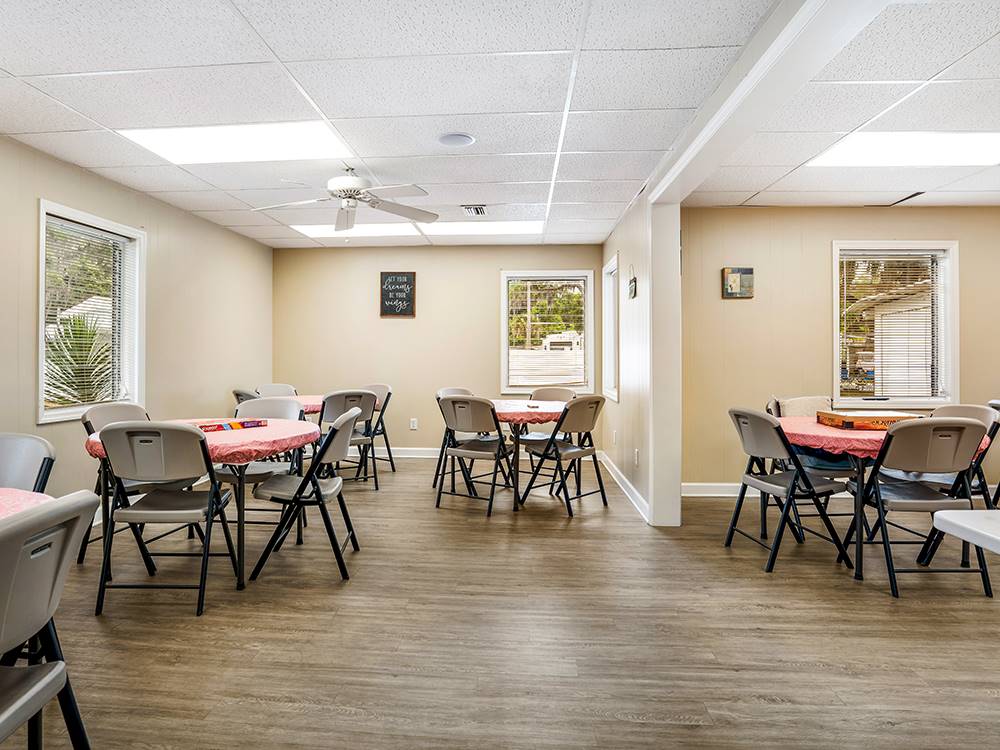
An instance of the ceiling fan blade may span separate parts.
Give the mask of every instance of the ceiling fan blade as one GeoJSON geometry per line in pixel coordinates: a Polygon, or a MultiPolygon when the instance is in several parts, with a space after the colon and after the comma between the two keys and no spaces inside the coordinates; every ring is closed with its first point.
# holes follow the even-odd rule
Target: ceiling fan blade
{"type": "Polygon", "coordinates": [[[283,203],[250,209],[252,211],[261,211],[286,207],[303,205],[332,200],[328,197],[326,198],[311,199],[300,201],[283,203]]]}
{"type": "Polygon", "coordinates": [[[380,198],[392,198],[413,197],[426,196],[427,192],[419,186],[410,184],[411,185],[394,185],[368,188],[365,192],[380,198]]]}
{"type": "Polygon", "coordinates": [[[344,231],[352,229],[354,227],[355,219],[355,210],[341,207],[337,214],[335,226],[335,231],[344,231]]]}
{"type": "Polygon", "coordinates": [[[373,208],[382,211],[397,215],[422,223],[430,223],[435,221],[439,218],[438,214],[421,209],[388,201],[378,200],[373,200],[368,204],[373,208]]]}

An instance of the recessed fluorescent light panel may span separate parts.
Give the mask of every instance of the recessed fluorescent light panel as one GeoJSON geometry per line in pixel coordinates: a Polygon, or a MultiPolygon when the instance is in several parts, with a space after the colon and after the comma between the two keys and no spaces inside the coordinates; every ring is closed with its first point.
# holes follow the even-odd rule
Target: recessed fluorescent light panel
{"type": "Polygon", "coordinates": [[[459,235],[522,235],[543,234],[544,221],[484,221],[462,222],[440,222],[420,224],[421,230],[427,235],[434,236],[459,235]]]}
{"type": "Polygon", "coordinates": [[[383,223],[357,224],[350,230],[337,231],[334,224],[318,225],[292,225],[291,228],[311,238],[342,238],[346,239],[360,237],[384,237],[407,236],[419,236],[419,233],[414,225],[408,222],[398,222],[396,223],[383,223]]]}
{"type": "Polygon", "coordinates": [[[350,150],[324,122],[312,121],[240,125],[119,130],[118,133],[174,164],[190,164],[303,160],[341,158],[354,156],[350,150]]]}
{"type": "Polygon", "coordinates": [[[806,164],[811,167],[925,167],[948,166],[986,166],[1000,164],[1000,132],[855,132],[846,136],[820,155],[806,164]]]}

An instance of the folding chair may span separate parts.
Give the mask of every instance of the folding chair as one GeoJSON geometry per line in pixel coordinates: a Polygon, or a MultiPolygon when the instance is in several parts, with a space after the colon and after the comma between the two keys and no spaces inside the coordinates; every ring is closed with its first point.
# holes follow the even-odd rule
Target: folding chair
{"type": "Polygon", "coordinates": [[[143,588],[198,589],[196,614],[203,613],[209,557],[229,555],[236,574],[238,565],[224,509],[233,495],[230,490],[222,491],[209,454],[204,434],[200,429],[189,425],[166,422],[135,421],[114,423],[101,430],[101,437],[116,486],[116,503],[105,539],[102,569],[95,614],[102,614],[106,590],[110,588],[143,588]],[[114,525],[118,522],[126,524],[134,536],[149,576],[156,575],[154,556],[201,557],[199,584],[163,584],[109,583],[114,525]],[[155,524],[179,524],[183,526],[205,523],[201,552],[150,552],[147,546],[179,529],[173,529],[148,539],[142,538],[145,526],[155,524]],[[124,481],[129,479],[154,484],[153,488],[132,504],[127,497],[124,481]],[[217,516],[221,522],[228,553],[211,553],[212,530],[217,516]],[[176,489],[177,485],[189,486],[206,474],[210,483],[207,491],[176,489]]]}
{"type": "Polygon", "coordinates": [[[362,390],[366,390],[375,393],[377,397],[376,410],[378,415],[373,424],[373,438],[382,437],[386,451],[387,457],[379,457],[374,460],[388,461],[392,472],[396,471],[385,423],[385,414],[392,395],[392,388],[387,384],[377,383],[369,385],[362,386],[362,390]]]}
{"type": "Polygon", "coordinates": [[[90,748],[89,742],[70,682],[53,618],[58,607],[70,563],[97,510],[99,499],[93,492],[81,491],[38,506],[6,519],[0,529],[0,692],[0,743],[27,722],[29,748],[41,748],[43,736],[43,709],[53,697],[58,699],[73,748],[90,748]],[[27,659],[27,666],[16,666],[19,659],[27,659]]]}
{"type": "Polygon", "coordinates": [[[377,394],[369,390],[360,389],[336,391],[325,395],[321,409],[319,423],[321,430],[325,423],[333,422],[353,408],[359,408],[361,412],[349,444],[359,450],[358,462],[347,460],[347,456],[339,462],[357,466],[356,472],[352,480],[367,482],[371,477],[374,481],[374,490],[379,490],[377,459],[375,448],[374,417],[377,394]]]}
{"type": "Polygon", "coordinates": [[[0,486],[44,493],[55,459],[55,450],[50,442],[35,435],[15,433],[0,433],[0,486]]]}
{"type": "Polygon", "coordinates": [[[258,392],[242,389],[233,389],[232,393],[236,403],[237,407],[245,401],[255,399],[259,397],[258,392]]]}
{"type": "Polygon", "coordinates": [[[361,549],[343,496],[343,481],[336,471],[337,462],[344,460],[348,455],[356,423],[362,413],[360,408],[353,407],[334,420],[329,430],[324,437],[304,477],[288,475],[275,475],[258,486],[254,493],[254,497],[282,504],[282,516],[250,576],[255,581],[272,553],[280,549],[292,526],[308,506],[318,506],[343,580],[348,580],[349,576],[343,554],[348,542],[356,552],[361,549]],[[343,546],[339,543],[326,505],[333,497],[337,498],[347,531],[347,537],[343,546]]]}
{"type": "MultiPolygon", "coordinates": [[[[943,538],[944,532],[934,529],[926,535],[888,520],[887,515],[894,512],[921,512],[931,514],[943,510],[972,510],[972,493],[969,477],[974,458],[986,433],[986,426],[980,420],[958,417],[946,418],[932,417],[895,423],[890,428],[864,488],[863,497],[866,503],[876,508],[878,516],[874,531],[882,537],[880,543],[883,547],[892,596],[898,598],[897,574],[902,573],[980,573],[986,596],[993,596],[985,558],[981,548],[975,547],[979,568],[932,569],[927,567],[943,538]],[[915,474],[953,474],[959,477],[959,489],[945,494],[919,481],[903,480],[885,475],[885,469],[915,474]],[[892,547],[901,544],[922,544],[917,560],[919,567],[899,568],[895,567],[892,547]],[[889,526],[917,536],[918,540],[890,540],[889,526]]],[[[845,543],[850,544],[855,528],[852,521],[845,543]]],[[[966,556],[967,541],[963,546],[963,564],[966,556]]]]}
{"type": "Polygon", "coordinates": [[[592,434],[605,402],[604,396],[585,396],[574,398],[567,403],[558,421],[544,444],[533,443],[528,445],[528,452],[535,460],[531,477],[520,501],[525,502],[531,490],[535,486],[546,460],[554,462],[554,471],[548,484],[558,495],[561,491],[569,517],[573,516],[571,500],[600,493],[604,507],[608,505],[603,479],[592,434]],[[581,487],[581,473],[582,461],[589,457],[593,462],[599,489],[583,494],[581,487]],[[571,497],[567,486],[570,473],[575,477],[576,494],[571,497]],[[575,444],[571,438],[574,434],[578,437],[575,444]]]}
{"type": "Polygon", "coordinates": [[[283,397],[293,397],[298,395],[295,387],[289,384],[279,383],[272,383],[263,385],[256,387],[257,395],[263,397],[270,397],[274,396],[283,397]]]}
{"type": "Polygon", "coordinates": [[[797,531],[796,538],[801,540],[806,532],[832,543],[838,551],[837,562],[843,561],[849,569],[853,567],[844,546],[827,513],[826,502],[831,495],[845,490],[844,484],[808,471],[804,468],[785,435],[777,418],[766,413],[748,409],[730,409],[729,413],[748,459],[736,504],[725,538],[724,547],[730,547],[736,532],[770,551],[764,569],[768,573],[773,571],[785,528],[790,525],[797,531]],[[738,524],[747,491],[751,487],[760,491],[762,504],[772,495],[780,511],[779,522],[770,546],[739,528],[738,524]],[[803,525],[800,520],[792,520],[792,514],[798,500],[808,500],[812,502],[824,526],[828,536],[803,525]],[[768,459],[792,468],[769,473],[764,465],[768,459]]]}

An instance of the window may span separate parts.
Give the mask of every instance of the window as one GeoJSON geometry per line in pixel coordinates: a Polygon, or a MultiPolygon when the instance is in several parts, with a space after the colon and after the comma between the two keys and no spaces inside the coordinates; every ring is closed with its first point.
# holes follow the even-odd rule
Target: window
{"type": "Polygon", "coordinates": [[[567,386],[582,392],[593,392],[593,271],[565,271],[543,272],[528,271],[524,272],[501,272],[501,343],[502,359],[501,390],[506,393],[525,393],[542,386],[567,386]]]}
{"type": "Polygon", "coordinates": [[[141,332],[143,328],[141,285],[145,233],[44,201],[40,213],[39,348],[39,423],[77,419],[89,405],[110,402],[142,402],[142,361],[141,332]]]}
{"type": "Polygon", "coordinates": [[[618,259],[616,254],[603,268],[602,281],[602,390],[604,395],[614,401],[618,401],[618,343],[619,333],[618,320],[619,310],[618,259]]]}
{"type": "Polygon", "coordinates": [[[929,407],[957,400],[957,243],[890,242],[882,243],[850,243],[834,243],[835,306],[834,359],[835,404],[849,406],[886,404],[901,407],[929,407]]]}

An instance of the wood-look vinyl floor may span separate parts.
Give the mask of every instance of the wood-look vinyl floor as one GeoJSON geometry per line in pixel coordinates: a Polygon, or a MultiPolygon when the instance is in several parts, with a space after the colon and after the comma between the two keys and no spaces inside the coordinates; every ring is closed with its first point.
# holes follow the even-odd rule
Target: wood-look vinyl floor
{"type": "MultiPolygon", "coordinates": [[[[72,678],[94,748],[506,748],[827,747],[928,748],[996,744],[1000,669],[996,648],[1000,603],[983,597],[977,576],[903,576],[901,600],[889,597],[879,548],[868,548],[868,580],[860,584],[834,562],[833,548],[812,537],[801,547],[788,535],[774,575],[763,574],[764,551],[739,537],[728,551],[721,544],[732,501],[686,501],[683,528],[655,529],[645,525],[617,487],[609,483],[610,509],[593,496],[579,504],[574,519],[543,493],[514,516],[505,492],[488,520],[482,504],[451,497],[436,511],[430,486],[431,460],[399,460],[399,473],[384,472],[381,492],[353,483],[346,491],[363,550],[347,555],[352,579],[342,584],[316,512],[302,547],[289,543],[273,557],[259,580],[237,593],[226,559],[213,560],[205,616],[194,617],[195,592],[110,590],[104,616],[93,617],[99,555],[71,571],[57,619],[72,678]]],[[[116,542],[118,579],[145,576],[133,544],[122,534],[116,542]]],[[[55,703],[45,713],[48,748],[68,746],[55,703]]],[[[163,579],[194,577],[196,561],[161,558],[163,579]]],[[[252,563],[269,531],[251,528],[247,551],[252,563]]],[[[939,561],[954,564],[959,549],[953,543],[941,549],[939,561]]],[[[23,747],[23,730],[2,746],[23,747]]],[[[178,549],[190,544],[179,537],[165,544],[178,549]]]]}

